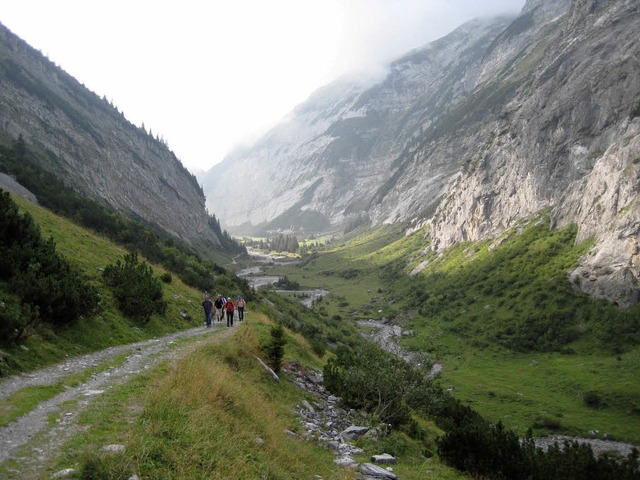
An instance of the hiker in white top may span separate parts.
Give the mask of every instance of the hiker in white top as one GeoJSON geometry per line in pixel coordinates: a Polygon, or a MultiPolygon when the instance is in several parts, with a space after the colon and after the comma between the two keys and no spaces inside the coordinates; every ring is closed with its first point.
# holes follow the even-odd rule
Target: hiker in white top
{"type": "Polygon", "coordinates": [[[241,295],[238,295],[237,299],[236,306],[238,313],[238,320],[243,322],[244,318],[244,311],[246,303],[244,299],[241,295]]]}

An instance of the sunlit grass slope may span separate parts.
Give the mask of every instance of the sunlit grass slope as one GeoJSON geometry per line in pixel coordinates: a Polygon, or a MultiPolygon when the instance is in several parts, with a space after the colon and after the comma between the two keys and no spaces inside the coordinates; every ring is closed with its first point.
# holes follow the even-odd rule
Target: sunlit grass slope
{"type": "MultiPolygon", "coordinates": [[[[263,355],[258,345],[268,339],[272,321],[260,313],[254,313],[251,320],[220,337],[214,338],[182,360],[155,370],[143,381],[139,379],[106,395],[81,418],[86,430],[66,446],[67,454],[51,467],[51,472],[74,465],[81,473],[79,478],[126,478],[135,473],[142,478],[191,479],[354,479],[356,471],[335,465],[333,453],[316,442],[300,438],[304,432],[293,408],[305,399],[315,400],[292,383],[287,374],[281,374],[281,382],[275,382],[254,357],[263,355]],[[126,450],[119,454],[100,453],[100,446],[114,443],[125,444],[126,450]]],[[[465,478],[434,460],[401,455],[396,469],[405,480],[422,478],[453,479],[465,478]]],[[[304,338],[287,331],[284,362],[295,361],[307,368],[318,368],[323,361],[315,356],[304,338]]],[[[376,449],[362,455],[366,461],[376,449]]]]}
{"type": "MultiPolygon", "coordinates": [[[[121,259],[128,252],[109,241],[17,196],[11,196],[23,212],[28,212],[40,228],[43,238],[53,238],[60,253],[98,288],[102,301],[97,313],[83,318],[69,326],[54,329],[43,322],[31,337],[21,346],[5,350],[3,374],[32,369],[61,360],[65,357],[105,348],[112,345],[128,343],[199,325],[201,321],[200,292],[186,286],[174,275],[170,283],[163,283],[164,297],[168,304],[167,312],[164,316],[153,315],[148,323],[142,324],[121,315],[111,293],[102,280],[102,268],[121,259]]],[[[165,272],[162,268],[153,266],[155,272],[159,275],[165,272]]]]}
{"type": "Polygon", "coordinates": [[[439,255],[429,251],[424,231],[405,236],[399,228],[386,227],[337,244],[297,265],[280,266],[268,272],[285,276],[307,287],[324,287],[332,294],[313,307],[327,318],[355,319],[390,318],[414,334],[402,339],[406,348],[427,352],[444,365],[442,383],[492,421],[501,421],[523,435],[530,426],[536,434],[557,432],[586,435],[592,430],[640,443],[640,379],[639,344],[640,307],[624,311],[603,300],[594,299],[574,290],[568,281],[568,273],[592,244],[575,245],[575,226],[559,230],[550,230],[548,212],[544,211],[496,240],[459,245],[439,255]],[[421,273],[411,274],[419,265],[421,273]]]}

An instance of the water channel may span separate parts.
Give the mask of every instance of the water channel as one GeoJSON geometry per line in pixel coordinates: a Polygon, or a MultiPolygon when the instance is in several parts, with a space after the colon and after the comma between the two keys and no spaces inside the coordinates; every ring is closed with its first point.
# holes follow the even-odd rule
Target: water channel
{"type": "MultiPolygon", "coordinates": [[[[268,255],[252,252],[250,255],[253,262],[257,264],[253,266],[245,268],[237,272],[237,276],[246,279],[251,287],[255,290],[261,287],[277,283],[283,277],[270,275],[264,273],[264,268],[268,266],[279,265],[290,265],[300,262],[297,260],[292,260],[285,257],[268,255]]],[[[311,309],[314,302],[327,296],[330,292],[324,289],[316,288],[318,289],[298,290],[274,290],[278,293],[287,296],[292,296],[298,298],[302,304],[311,309]]]]}

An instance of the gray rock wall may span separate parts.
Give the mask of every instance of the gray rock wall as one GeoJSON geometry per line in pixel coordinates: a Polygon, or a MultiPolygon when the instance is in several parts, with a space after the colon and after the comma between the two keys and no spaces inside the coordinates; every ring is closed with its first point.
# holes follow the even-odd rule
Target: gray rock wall
{"type": "Polygon", "coordinates": [[[0,128],[7,137],[17,138],[21,134],[30,148],[39,151],[43,167],[59,176],[70,185],[95,199],[103,199],[115,209],[155,225],[193,245],[218,245],[219,241],[207,225],[207,214],[204,195],[196,180],[164,144],[145,131],[133,125],[107,101],[98,97],[5,28],[0,25],[0,128]]]}

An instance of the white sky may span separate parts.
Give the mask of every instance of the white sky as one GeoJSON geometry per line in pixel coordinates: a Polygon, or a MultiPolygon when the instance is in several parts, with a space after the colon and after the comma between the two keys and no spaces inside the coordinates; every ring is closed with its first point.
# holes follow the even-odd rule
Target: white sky
{"type": "Polygon", "coordinates": [[[130,121],[164,138],[183,164],[192,171],[205,170],[222,160],[229,149],[262,133],[309,96],[316,89],[344,73],[378,68],[397,57],[444,35],[472,17],[520,11],[526,0],[125,0],[0,0],[0,22],[96,93],[111,100],[130,121]]]}

